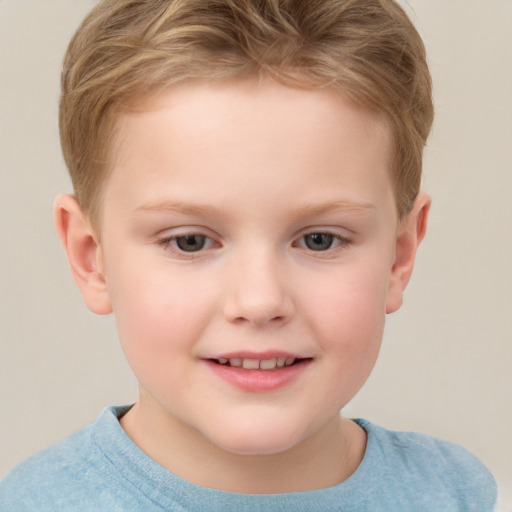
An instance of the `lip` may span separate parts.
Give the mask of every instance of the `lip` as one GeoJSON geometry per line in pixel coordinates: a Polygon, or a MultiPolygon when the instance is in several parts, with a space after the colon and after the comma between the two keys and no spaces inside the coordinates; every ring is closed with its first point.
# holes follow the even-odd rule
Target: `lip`
{"type": "Polygon", "coordinates": [[[269,351],[265,352],[232,352],[209,358],[203,359],[204,363],[216,376],[231,385],[247,392],[256,393],[260,393],[276,391],[289,385],[299,377],[307,368],[311,362],[312,358],[286,352],[278,351],[269,351]],[[267,360],[275,358],[293,358],[298,359],[296,363],[290,366],[279,367],[271,370],[251,369],[222,365],[215,361],[222,358],[230,359],[233,358],[267,360]]]}
{"type": "Polygon", "coordinates": [[[210,356],[205,357],[204,359],[216,359],[227,358],[225,359],[235,358],[250,359],[267,360],[275,358],[286,358],[307,359],[311,358],[308,356],[284,351],[268,350],[263,352],[255,351],[235,351],[227,353],[222,353],[210,356]]]}

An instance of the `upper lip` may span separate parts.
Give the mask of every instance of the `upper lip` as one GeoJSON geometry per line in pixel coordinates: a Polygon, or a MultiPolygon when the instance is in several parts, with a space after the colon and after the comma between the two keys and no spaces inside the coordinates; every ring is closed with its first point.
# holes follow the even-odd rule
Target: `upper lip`
{"type": "Polygon", "coordinates": [[[255,351],[236,351],[216,354],[211,356],[206,357],[203,359],[217,360],[222,358],[229,359],[236,358],[258,360],[262,361],[269,360],[276,358],[285,358],[304,359],[312,357],[300,354],[277,350],[268,350],[263,352],[255,351]]]}

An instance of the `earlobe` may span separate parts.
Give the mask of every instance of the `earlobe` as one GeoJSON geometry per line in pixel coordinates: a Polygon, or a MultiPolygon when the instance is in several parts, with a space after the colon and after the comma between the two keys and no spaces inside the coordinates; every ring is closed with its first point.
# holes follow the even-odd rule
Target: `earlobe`
{"type": "Polygon", "coordinates": [[[105,279],[102,257],[102,250],[97,240],[94,232],[82,210],[74,197],[70,195],[59,195],[55,201],[54,206],[54,218],[56,229],[67,256],[73,276],[87,306],[92,312],[104,315],[112,312],[112,308],[105,279]]]}
{"type": "Polygon", "coordinates": [[[424,192],[420,192],[417,197],[411,210],[407,216],[401,221],[397,235],[395,257],[390,279],[386,308],[386,313],[392,313],[399,309],[403,301],[403,294],[412,274],[416,253],[417,250],[426,233],[427,223],[431,200],[430,196],[424,192]]]}

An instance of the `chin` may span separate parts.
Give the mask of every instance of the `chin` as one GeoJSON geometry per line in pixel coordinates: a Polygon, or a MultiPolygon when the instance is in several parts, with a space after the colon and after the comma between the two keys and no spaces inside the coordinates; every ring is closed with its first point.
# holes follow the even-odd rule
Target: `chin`
{"type": "Polygon", "coordinates": [[[246,440],[236,443],[222,444],[218,444],[218,447],[225,451],[235,455],[246,456],[266,456],[277,455],[285,452],[291,449],[295,444],[288,439],[286,443],[282,442],[266,442],[263,440],[246,440]]]}
{"type": "Polygon", "coordinates": [[[304,440],[296,431],[270,426],[267,428],[256,428],[253,426],[249,429],[227,429],[219,436],[211,437],[210,440],[219,448],[230,453],[243,456],[257,456],[276,455],[287,451],[299,444],[304,440]]]}

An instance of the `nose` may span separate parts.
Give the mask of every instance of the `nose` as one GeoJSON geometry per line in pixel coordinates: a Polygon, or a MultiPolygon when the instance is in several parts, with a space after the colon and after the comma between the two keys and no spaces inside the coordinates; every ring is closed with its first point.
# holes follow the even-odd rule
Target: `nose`
{"type": "Polygon", "coordinates": [[[251,324],[255,326],[263,326],[270,324],[278,325],[287,323],[293,316],[295,309],[291,291],[291,283],[286,277],[284,266],[275,255],[261,253],[242,256],[233,264],[228,281],[228,291],[224,306],[224,315],[230,322],[251,324]]]}

